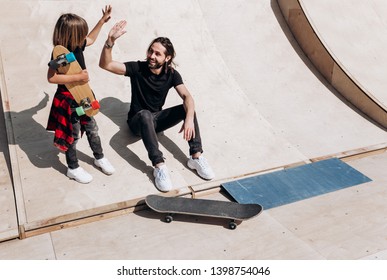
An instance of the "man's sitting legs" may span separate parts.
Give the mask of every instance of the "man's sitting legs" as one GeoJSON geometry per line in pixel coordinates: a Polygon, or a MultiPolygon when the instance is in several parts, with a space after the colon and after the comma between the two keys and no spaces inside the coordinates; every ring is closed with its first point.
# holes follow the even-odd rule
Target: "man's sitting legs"
{"type": "MultiPolygon", "coordinates": [[[[183,104],[154,113],[153,113],[148,110],[140,110],[132,119],[128,121],[129,126],[133,133],[141,137],[148,153],[148,156],[155,168],[154,173],[156,187],[161,191],[165,192],[172,189],[172,184],[170,179],[168,170],[165,164],[162,152],[159,149],[157,134],[158,133],[172,127],[185,120],[186,113],[183,104]]],[[[195,137],[188,141],[190,149],[190,156],[187,164],[189,168],[197,171],[198,175],[204,179],[209,180],[214,179],[214,173],[205,159],[201,154],[203,152],[202,147],[200,133],[196,115],[194,119],[195,129],[195,137]]]]}

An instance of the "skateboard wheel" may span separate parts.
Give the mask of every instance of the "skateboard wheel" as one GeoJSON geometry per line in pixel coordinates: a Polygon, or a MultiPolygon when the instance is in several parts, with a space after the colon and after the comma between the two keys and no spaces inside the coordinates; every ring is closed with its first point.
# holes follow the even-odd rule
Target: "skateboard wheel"
{"type": "Polygon", "coordinates": [[[71,52],[66,55],[66,59],[68,63],[74,62],[76,60],[75,56],[73,52],[71,52]]]}
{"type": "Polygon", "coordinates": [[[170,223],[173,221],[173,217],[171,215],[167,215],[165,218],[165,222],[170,223]]]}
{"type": "Polygon", "coordinates": [[[232,230],[236,229],[237,225],[235,222],[231,221],[229,224],[229,228],[232,230]]]}
{"type": "Polygon", "coordinates": [[[84,115],[85,113],[84,109],[82,108],[84,107],[77,107],[76,110],[77,115],[80,116],[84,115]]]}
{"type": "Polygon", "coordinates": [[[57,69],[60,67],[66,66],[76,60],[74,53],[71,52],[71,53],[59,55],[56,59],[51,60],[48,64],[49,67],[56,70],[57,69]]]}
{"type": "Polygon", "coordinates": [[[91,107],[95,110],[100,108],[100,105],[98,101],[96,100],[95,100],[91,103],[91,107]]]}

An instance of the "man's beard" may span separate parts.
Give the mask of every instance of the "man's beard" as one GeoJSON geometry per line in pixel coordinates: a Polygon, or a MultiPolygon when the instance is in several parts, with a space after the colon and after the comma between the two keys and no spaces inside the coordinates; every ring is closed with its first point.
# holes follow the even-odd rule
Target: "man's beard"
{"type": "Polygon", "coordinates": [[[148,67],[151,69],[159,69],[163,67],[164,63],[160,64],[162,63],[158,63],[156,60],[154,64],[151,64],[151,59],[147,59],[148,67]]]}

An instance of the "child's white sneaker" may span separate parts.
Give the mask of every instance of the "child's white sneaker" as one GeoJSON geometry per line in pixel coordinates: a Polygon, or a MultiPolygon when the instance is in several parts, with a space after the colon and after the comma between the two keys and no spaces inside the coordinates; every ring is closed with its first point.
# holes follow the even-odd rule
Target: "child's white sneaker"
{"type": "Polygon", "coordinates": [[[102,158],[100,159],[96,159],[95,158],[94,163],[97,167],[101,168],[102,172],[106,174],[107,175],[112,175],[115,171],[115,169],[111,164],[106,158],[102,158]]]}
{"type": "Polygon", "coordinates": [[[162,192],[167,192],[171,190],[172,188],[172,183],[169,174],[167,166],[164,164],[159,167],[154,169],[153,174],[155,178],[155,184],[158,189],[162,192]]]}
{"type": "Polygon", "coordinates": [[[90,174],[81,167],[77,167],[79,168],[73,169],[68,168],[67,173],[67,177],[71,178],[69,179],[73,179],[76,181],[80,183],[86,184],[91,182],[93,178],[90,174]]]}
{"type": "Polygon", "coordinates": [[[190,169],[192,169],[196,170],[199,176],[206,180],[212,180],[215,176],[215,175],[212,169],[209,165],[206,159],[201,155],[199,158],[195,159],[190,156],[190,158],[188,160],[187,164],[190,169]]]}

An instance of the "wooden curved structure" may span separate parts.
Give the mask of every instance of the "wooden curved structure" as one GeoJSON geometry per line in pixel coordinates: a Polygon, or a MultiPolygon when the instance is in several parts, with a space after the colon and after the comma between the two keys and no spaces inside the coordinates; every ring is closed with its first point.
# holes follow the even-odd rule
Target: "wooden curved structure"
{"type": "Polygon", "coordinates": [[[387,109],[386,104],[384,104],[360,83],[356,79],[335,56],[323,39],[318,30],[314,25],[305,9],[303,1],[297,0],[277,0],[284,17],[290,29],[298,43],[307,56],[315,66],[326,79],[342,96],[373,121],[385,129],[387,128],[387,109]]]}

